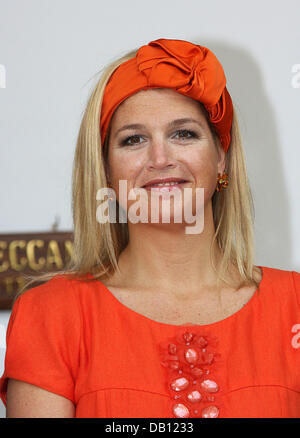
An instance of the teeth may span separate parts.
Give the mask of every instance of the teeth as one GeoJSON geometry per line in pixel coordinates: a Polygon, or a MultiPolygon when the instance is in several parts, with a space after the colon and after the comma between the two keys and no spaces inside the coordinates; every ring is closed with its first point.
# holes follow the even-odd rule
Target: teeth
{"type": "Polygon", "coordinates": [[[180,183],[182,182],[168,182],[164,183],[160,183],[154,184],[151,186],[168,186],[175,185],[180,183]]]}

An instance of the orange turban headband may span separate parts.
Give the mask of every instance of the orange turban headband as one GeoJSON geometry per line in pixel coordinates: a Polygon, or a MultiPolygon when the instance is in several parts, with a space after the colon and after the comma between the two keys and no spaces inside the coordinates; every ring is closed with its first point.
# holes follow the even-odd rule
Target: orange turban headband
{"type": "Polygon", "coordinates": [[[114,71],[106,85],[103,98],[100,125],[102,143],[104,141],[109,123],[114,112],[121,102],[138,91],[150,88],[171,88],[181,94],[202,102],[208,113],[209,119],[219,136],[223,148],[227,153],[231,140],[231,129],[233,113],[232,101],[226,87],[226,79],[222,66],[214,54],[207,48],[181,40],[159,39],[139,48],[135,57],[123,63],[114,71]]]}

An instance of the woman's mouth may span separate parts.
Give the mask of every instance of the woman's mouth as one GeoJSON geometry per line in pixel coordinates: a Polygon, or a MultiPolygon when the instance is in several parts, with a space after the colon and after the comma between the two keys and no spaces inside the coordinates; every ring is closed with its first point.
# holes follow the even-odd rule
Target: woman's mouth
{"type": "Polygon", "coordinates": [[[188,183],[189,182],[184,180],[182,181],[167,182],[161,183],[157,183],[149,185],[142,187],[149,191],[170,192],[168,191],[180,190],[182,189],[184,185],[188,183]]]}

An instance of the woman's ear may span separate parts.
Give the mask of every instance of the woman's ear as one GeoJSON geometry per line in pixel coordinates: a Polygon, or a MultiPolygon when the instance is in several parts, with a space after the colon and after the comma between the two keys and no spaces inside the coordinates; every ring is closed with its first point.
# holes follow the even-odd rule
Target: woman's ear
{"type": "Polygon", "coordinates": [[[223,148],[219,139],[219,138],[216,139],[216,143],[218,154],[218,162],[217,166],[218,168],[218,172],[222,174],[225,172],[226,162],[226,153],[223,148]]]}

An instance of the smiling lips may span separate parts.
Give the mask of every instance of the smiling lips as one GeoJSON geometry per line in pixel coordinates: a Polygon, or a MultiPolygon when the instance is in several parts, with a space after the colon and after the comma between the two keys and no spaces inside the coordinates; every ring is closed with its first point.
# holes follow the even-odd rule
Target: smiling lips
{"type": "Polygon", "coordinates": [[[173,177],[174,178],[168,178],[152,180],[147,183],[142,187],[146,189],[146,190],[161,191],[168,191],[177,190],[181,188],[184,184],[188,182],[188,181],[181,178],[177,178],[173,177]]]}

